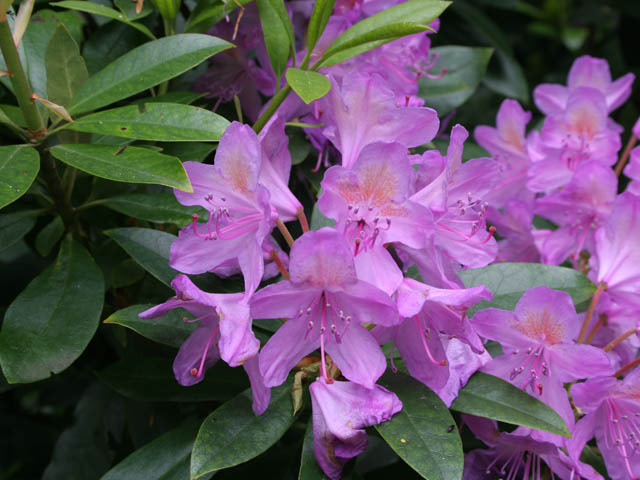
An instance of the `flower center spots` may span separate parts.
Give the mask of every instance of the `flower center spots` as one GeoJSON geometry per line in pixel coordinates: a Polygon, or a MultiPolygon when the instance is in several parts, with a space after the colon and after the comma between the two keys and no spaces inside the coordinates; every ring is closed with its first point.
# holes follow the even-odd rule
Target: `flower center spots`
{"type": "Polygon", "coordinates": [[[207,240],[215,240],[219,239],[226,240],[236,238],[257,229],[258,225],[264,216],[254,210],[246,208],[238,208],[234,209],[233,213],[225,206],[226,198],[222,197],[216,199],[212,194],[208,194],[205,199],[211,206],[206,226],[206,233],[202,233],[205,229],[205,225],[198,222],[198,214],[192,214],[192,225],[193,233],[198,237],[207,240]]]}
{"type": "Polygon", "coordinates": [[[619,454],[622,458],[630,478],[636,478],[633,473],[630,462],[630,458],[638,454],[640,447],[640,430],[637,423],[640,418],[640,412],[630,410],[625,404],[625,402],[619,402],[612,398],[608,398],[605,403],[604,407],[605,415],[604,438],[607,448],[616,448],[619,454]]]}
{"type": "Polygon", "coordinates": [[[527,312],[522,320],[515,323],[515,327],[522,333],[532,339],[543,342],[548,345],[552,345],[563,342],[566,335],[564,326],[553,316],[549,310],[545,308],[542,312],[538,311],[527,312]]]}
{"type": "Polygon", "coordinates": [[[525,390],[528,388],[535,394],[542,395],[543,391],[543,386],[542,379],[550,375],[550,369],[545,357],[545,351],[544,347],[540,346],[536,348],[530,347],[523,353],[518,350],[513,351],[513,355],[524,357],[522,364],[518,367],[514,367],[510,374],[510,380],[513,381],[526,371],[527,373],[524,374],[519,388],[525,390]]]}
{"type": "Polygon", "coordinates": [[[473,236],[486,226],[485,218],[488,207],[488,203],[477,199],[473,199],[472,194],[468,193],[467,203],[460,199],[452,209],[437,222],[437,226],[440,230],[454,234],[452,239],[456,241],[464,241],[476,245],[482,245],[487,243],[492,237],[495,231],[495,227],[490,227],[487,236],[481,240],[472,239],[473,236]]]}

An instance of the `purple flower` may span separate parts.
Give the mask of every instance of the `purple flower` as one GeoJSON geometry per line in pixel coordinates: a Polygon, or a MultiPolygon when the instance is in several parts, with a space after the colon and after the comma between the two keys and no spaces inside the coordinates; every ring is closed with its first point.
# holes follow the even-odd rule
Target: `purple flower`
{"type": "Polygon", "coordinates": [[[337,381],[329,384],[319,378],[309,386],[312,402],[313,420],[314,452],[317,460],[324,473],[332,480],[339,479],[344,465],[347,461],[363,452],[367,444],[367,435],[363,427],[373,426],[388,420],[402,409],[402,403],[395,394],[378,385],[368,388],[349,382],[337,381]]]}
{"type": "Polygon", "coordinates": [[[624,173],[627,177],[631,179],[626,189],[626,191],[631,193],[637,196],[640,196],[640,147],[635,147],[630,153],[630,160],[628,165],[624,168],[624,173]]]}
{"type": "Polygon", "coordinates": [[[538,143],[534,144],[540,151],[532,155],[533,162],[529,171],[528,189],[538,192],[547,192],[567,184],[580,166],[588,161],[594,161],[606,166],[614,164],[617,159],[617,153],[621,146],[620,136],[618,130],[610,127],[605,98],[600,91],[589,87],[578,87],[570,91],[565,110],[547,117],[541,131],[538,143]]]}
{"type": "Polygon", "coordinates": [[[534,100],[538,108],[547,115],[560,113],[566,108],[570,94],[574,90],[581,87],[588,87],[597,89],[603,94],[606,104],[607,112],[611,112],[625,102],[631,94],[631,87],[635,77],[632,73],[627,74],[612,82],[608,63],[606,60],[587,56],[577,58],[569,71],[567,87],[557,84],[541,84],[534,91],[534,100]]]}
{"type": "Polygon", "coordinates": [[[258,182],[262,160],[262,148],[255,133],[247,126],[234,121],[224,133],[220,141],[213,166],[192,162],[185,162],[185,167],[194,189],[193,194],[174,190],[177,200],[184,205],[199,205],[209,211],[207,223],[197,223],[195,216],[193,225],[180,230],[178,239],[171,246],[170,265],[178,271],[194,274],[210,271],[225,263],[236,259],[245,278],[245,288],[247,292],[255,291],[263,275],[264,267],[262,249],[263,242],[273,228],[274,220],[268,190],[258,182]]]}
{"type": "Polygon", "coordinates": [[[540,254],[536,245],[536,238],[541,230],[532,230],[532,223],[534,215],[533,208],[533,199],[528,201],[521,198],[510,198],[505,203],[503,212],[499,213],[496,209],[489,209],[488,218],[489,222],[496,227],[497,234],[503,239],[498,242],[498,254],[496,260],[500,262],[539,262],[540,254]]]}
{"type": "Polygon", "coordinates": [[[331,141],[342,154],[342,165],[348,169],[352,167],[365,146],[376,141],[389,142],[397,142],[406,147],[415,147],[428,142],[434,138],[439,126],[437,114],[433,109],[422,107],[397,107],[394,92],[387,87],[386,82],[377,75],[364,75],[357,73],[350,76],[341,83],[330,75],[332,87],[328,95],[319,101],[319,109],[324,112],[322,119],[327,125],[323,131],[324,135],[331,141]]]}
{"type": "Polygon", "coordinates": [[[609,476],[613,480],[636,480],[640,475],[640,370],[635,369],[622,380],[611,377],[590,378],[585,382],[574,385],[571,389],[571,394],[575,404],[586,414],[575,426],[572,439],[567,441],[570,457],[578,459],[585,445],[594,435],[605,462],[609,476]]]}
{"type": "Polygon", "coordinates": [[[181,346],[173,364],[174,375],[181,385],[190,386],[198,383],[203,380],[205,372],[221,358],[232,367],[243,365],[249,377],[253,392],[254,401],[253,408],[257,414],[262,414],[269,404],[270,389],[265,387],[258,369],[258,353],[259,343],[252,331],[250,312],[244,293],[230,294],[212,294],[204,292],[194,285],[186,275],[179,275],[171,282],[177,296],[139,314],[140,318],[157,318],[176,308],[183,308],[193,315],[196,319],[187,321],[200,323],[181,346]]]}
{"type": "Polygon", "coordinates": [[[581,167],[579,175],[575,175],[566,187],[559,191],[535,200],[535,213],[554,222],[559,228],[549,233],[541,246],[542,262],[548,264],[559,265],[569,256],[576,262],[582,249],[593,250],[594,233],[610,214],[617,191],[617,178],[612,169],[595,162],[590,162],[581,167]]]}
{"type": "Polygon", "coordinates": [[[594,281],[606,283],[608,293],[613,301],[621,305],[625,305],[635,309],[640,309],[640,255],[640,247],[638,243],[640,239],[640,198],[630,193],[625,192],[617,197],[608,220],[595,234],[595,247],[594,254],[590,260],[594,281]]]}
{"type": "Polygon", "coordinates": [[[494,359],[482,369],[486,372],[498,376],[525,390],[529,390],[550,406],[571,426],[575,419],[562,383],[596,375],[607,375],[613,373],[609,358],[602,350],[592,346],[574,343],[582,322],[576,313],[570,296],[565,292],[552,290],[545,286],[529,289],[517,303],[514,312],[490,308],[478,311],[471,320],[472,325],[481,336],[501,343],[505,354],[494,359]]]}
{"type": "Polygon", "coordinates": [[[483,344],[466,319],[466,309],[483,299],[492,299],[491,293],[482,286],[465,289],[442,289],[433,287],[406,277],[397,292],[398,311],[404,319],[400,325],[391,327],[376,327],[373,332],[380,343],[394,342],[400,353],[411,375],[444,397],[449,405],[457,396],[457,392],[474,372],[491,358],[486,354],[483,359],[475,355],[484,352],[483,344]],[[470,346],[467,350],[462,344],[450,343],[454,338],[470,346]]]}
{"type": "Polygon", "coordinates": [[[352,252],[343,236],[330,227],[303,234],[293,245],[290,256],[290,281],[282,281],[258,291],[250,301],[252,318],[288,318],[262,349],[260,356],[260,368],[267,386],[277,386],[285,380],[289,372],[301,358],[320,347],[322,376],[328,382],[324,360],[326,350],[345,377],[368,388],[372,388],[386,367],[385,358],[373,336],[361,323],[365,322],[389,326],[399,322],[396,306],[388,295],[375,287],[357,278],[352,252]]]}
{"type": "Polygon", "coordinates": [[[337,220],[336,229],[342,231],[354,252],[356,269],[359,278],[376,286],[389,294],[393,294],[402,280],[402,273],[383,245],[392,242],[398,242],[414,248],[426,247],[427,232],[431,225],[431,214],[428,209],[408,200],[409,189],[413,171],[409,163],[406,148],[397,143],[373,143],[364,148],[351,170],[341,166],[331,167],[325,174],[322,184],[322,193],[318,201],[319,210],[329,217],[337,220]]]}

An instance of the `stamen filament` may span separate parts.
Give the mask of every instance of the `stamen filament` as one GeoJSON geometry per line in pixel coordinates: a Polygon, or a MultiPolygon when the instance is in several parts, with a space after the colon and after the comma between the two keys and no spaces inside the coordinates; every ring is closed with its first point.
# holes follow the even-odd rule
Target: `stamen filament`
{"type": "Polygon", "coordinates": [[[294,240],[291,234],[285,225],[279,217],[276,222],[279,231],[280,231],[288,245],[290,249],[291,248],[294,242],[294,240]]]}
{"type": "Polygon", "coordinates": [[[270,251],[270,256],[278,268],[278,269],[282,275],[285,280],[290,280],[290,276],[288,271],[285,265],[280,258],[277,253],[275,249],[274,249],[270,251]]]}
{"type": "Polygon", "coordinates": [[[599,299],[604,290],[606,290],[607,286],[606,282],[599,282],[597,289],[593,296],[578,336],[577,343],[584,343],[585,338],[589,324],[594,312],[597,305],[599,299]]]}
{"type": "Polygon", "coordinates": [[[636,328],[632,328],[613,340],[602,349],[606,352],[608,352],[614,348],[626,339],[636,333],[636,328]]]}

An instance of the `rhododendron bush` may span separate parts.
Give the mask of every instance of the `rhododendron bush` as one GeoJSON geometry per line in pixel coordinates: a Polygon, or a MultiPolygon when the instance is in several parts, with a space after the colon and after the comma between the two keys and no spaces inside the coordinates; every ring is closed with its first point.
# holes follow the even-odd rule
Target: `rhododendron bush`
{"type": "Polygon", "coordinates": [[[94,479],[297,478],[301,480],[382,478],[623,480],[640,479],[640,147],[635,147],[640,127],[632,97],[635,75],[600,50],[601,39],[638,11],[631,3],[618,12],[604,2],[582,2],[596,15],[572,24],[567,15],[580,12],[562,2],[483,2],[430,0],[198,0],[13,2],[0,0],[0,265],[5,283],[0,331],[1,478],[94,479]],[[522,68],[511,45],[524,24],[530,41],[546,35],[564,52],[555,65],[548,50],[522,68]]]}

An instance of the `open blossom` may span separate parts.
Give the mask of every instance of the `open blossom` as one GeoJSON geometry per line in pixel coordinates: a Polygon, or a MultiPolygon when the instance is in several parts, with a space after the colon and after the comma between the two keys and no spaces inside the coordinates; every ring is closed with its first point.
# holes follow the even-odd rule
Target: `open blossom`
{"type": "Polygon", "coordinates": [[[570,296],[565,292],[552,290],[545,286],[529,289],[518,302],[513,312],[491,308],[480,310],[471,319],[472,325],[481,336],[501,343],[505,354],[495,358],[482,369],[486,372],[498,376],[521,388],[529,391],[556,410],[569,426],[573,425],[574,419],[567,395],[563,387],[564,382],[599,375],[612,374],[609,357],[603,351],[593,346],[575,343],[582,322],[576,313],[570,296]]]}
{"type": "Polygon", "coordinates": [[[607,112],[611,112],[625,102],[631,94],[631,89],[635,76],[631,72],[612,82],[609,66],[606,60],[585,55],[575,60],[569,72],[567,86],[556,84],[541,84],[534,91],[534,100],[538,108],[547,115],[551,115],[562,112],[567,107],[568,99],[572,91],[581,87],[589,87],[599,90],[604,96],[607,112]]]}
{"type": "Polygon", "coordinates": [[[351,382],[338,381],[328,384],[321,377],[309,386],[312,401],[313,419],[314,452],[317,460],[324,473],[332,480],[339,480],[344,463],[363,452],[367,445],[367,435],[363,427],[373,426],[388,420],[402,409],[402,403],[395,394],[376,384],[370,389],[351,382]]]}
{"type": "Polygon", "coordinates": [[[548,192],[567,184],[582,165],[589,161],[597,162],[605,166],[610,166],[616,162],[621,143],[619,131],[610,125],[605,98],[600,91],[589,87],[579,87],[570,91],[565,110],[548,116],[541,131],[536,148],[540,151],[532,156],[533,162],[529,171],[528,189],[538,192],[548,192]]]}
{"type": "Polygon", "coordinates": [[[428,230],[431,226],[431,214],[428,209],[408,199],[413,170],[410,166],[406,148],[397,143],[373,143],[364,148],[351,170],[337,165],[327,170],[322,185],[322,193],[318,201],[318,207],[326,216],[337,220],[336,229],[343,232],[354,253],[356,269],[359,278],[375,285],[389,294],[393,294],[402,280],[402,273],[391,256],[383,245],[396,242],[415,248],[426,247],[428,230]]]}
{"type": "Polygon", "coordinates": [[[253,407],[257,414],[264,412],[269,404],[270,390],[264,386],[259,372],[257,355],[259,343],[252,331],[250,312],[244,293],[230,294],[214,294],[203,292],[185,275],[179,275],[171,282],[177,296],[139,314],[140,318],[157,318],[176,308],[183,308],[193,315],[194,319],[185,321],[198,322],[198,326],[181,346],[173,364],[173,368],[176,379],[181,385],[190,386],[202,381],[207,370],[221,358],[231,366],[243,366],[249,377],[252,387],[254,400],[253,407]]]}
{"type": "Polygon", "coordinates": [[[621,305],[627,305],[634,309],[640,309],[640,249],[638,245],[640,238],[640,198],[630,193],[625,192],[617,197],[614,203],[612,211],[607,221],[595,234],[595,249],[590,261],[594,282],[605,282],[608,293],[615,302],[621,305]]]}
{"type": "Polygon", "coordinates": [[[514,480],[518,478],[537,480],[547,478],[545,472],[546,468],[550,469],[552,478],[559,478],[563,480],[602,480],[602,476],[597,473],[592,467],[568,456],[554,444],[532,438],[531,429],[520,427],[510,433],[498,431],[496,421],[468,415],[463,415],[464,423],[468,426],[475,436],[489,446],[489,449],[476,449],[466,454],[463,480],[493,480],[497,478],[508,480],[514,480]]]}
{"type": "Polygon", "coordinates": [[[540,254],[536,244],[536,238],[541,230],[533,230],[532,225],[534,214],[533,208],[534,204],[533,199],[527,200],[520,198],[510,198],[505,203],[503,212],[499,212],[495,209],[489,209],[488,219],[496,229],[497,234],[503,239],[498,242],[498,252],[496,260],[500,262],[539,262],[540,254]]]}
{"type": "Polygon", "coordinates": [[[583,249],[593,251],[594,236],[596,229],[604,223],[611,211],[617,190],[617,178],[612,169],[595,162],[590,162],[581,167],[580,175],[574,176],[567,186],[559,191],[540,198],[535,201],[535,213],[554,222],[559,228],[553,231],[549,231],[541,245],[542,263],[558,265],[564,261],[569,256],[575,261],[583,249]]]}
{"type": "Polygon", "coordinates": [[[342,166],[351,169],[365,146],[376,141],[389,142],[397,142],[406,147],[415,147],[428,142],[434,138],[439,126],[439,121],[435,110],[424,107],[398,107],[392,90],[388,89],[382,78],[377,75],[364,75],[356,72],[340,83],[330,75],[332,87],[328,95],[318,102],[318,107],[323,113],[321,120],[326,123],[323,133],[336,147],[342,155],[342,166]]]}
{"type": "Polygon", "coordinates": [[[594,436],[604,459],[609,477],[613,480],[634,480],[640,476],[640,370],[635,369],[622,380],[612,377],[592,378],[571,387],[571,394],[574,402],[586,415],[576,423],[572,439],[567,441],[569,453],[573,458],[579,458],[585,444],[594,436]]]}
{"type": "Polygon", "coordinates": [[[630,159],[628,165],[624,168],[624,175],[631,179],[627,187],[626,191],[631,193],[637,196],[640,196],[640,147],[635,147],[630,153],[630,159]]]}
{"type": "Polygon", "coordinates": [[[208,210],[209,215],[206,223],[198,223],[196,216],[192,225],[182,229],[177,240],[172,244],[170,265],[177,270],[186,273],[195,274],[207,272],[226,262],[236,259],[245,279],[246,292],[254,292],[263,276],[264,268],[262,245],[275,223],[268,189],[258,183],[262,159],[262,148],[255,133],[247,126],[234,121],[227,129],[220,140],[213,166],[187,161],[184,165],[194,189],[193,194],[174,190],[177,200],[184,205],[198,205],[208,210]]]}
{"type": "Polygon", "coordinates": [[[473,287],[468,289],[442,289],[433,287],[406,277],[397,292],[398,311],[403,318],[401,325],[390,327],[376,327],[373,332],[380,343],[394,342],[411,375],[438,393],[446,391],[448,404],[456,398],[458,390],[474,372],[490,360],[490,355],[479,356],[485,351],[482,342],[471,326],[466,318],[466,309],[483,299],[491,300],[491,293],[482,286],[473,287]],[[466,349],[460,345],[449,345],[450,338],[463,342],[471,348],[466,349]],[[456,377],[455,381],[449,382],[452,371],[456,377]],[[463,357],[465,361],[458,362],[459,357],[463,357]],[[456,361],[452,368],[451,360],[456,361]]]}
{"type": "Polygon", "coordinates": [[[324,361],[325,351],[329,354],[346,378],[371,389],[386,368],[385,358],[373,336],[361,323],[365,322],[390,326],[399,322],[396,305],[387,294],[372,285],[357,279],[352,251],[343,236],[334,229],[324,228],[319,230],[306,233],[294,242],[290,255],[290,280],[267,286],[252,297],[250,304],[253,318],[288,318],[262,349],[260,353],[260,367],[266,386],[276,386],[284,382],[289,372],[301,358],[320,347],[321,355],[322,377],[328,380],[324,361]]]}

